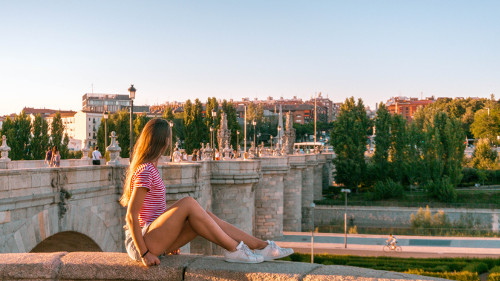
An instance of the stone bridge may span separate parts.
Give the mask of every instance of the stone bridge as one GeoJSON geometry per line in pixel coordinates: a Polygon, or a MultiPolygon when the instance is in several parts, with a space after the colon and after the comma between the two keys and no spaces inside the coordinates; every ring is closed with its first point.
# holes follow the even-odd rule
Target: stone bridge
{"type": "MultiPolygon", "coordinates": [[[[123,229],[125,210],[118,202],[122,189],[122,184],[127,166],[125,161],[115,165],[92,166],[89,160],[63,160],[60,168],[43,167],[42,161],[11,161],[0,170],[0,253],[52,252],[82,250],[87,251],[124,252],[123,241],[123,229]]],[[[207,161],[200,162],[160,163],[158,169],[167,188],[167,204],[185,196],[192,196],[205,208],[238,227],[263,239],[279,239],[284,231],[308,231],[311,226],[311,202],[322,197],[322,190],[332,182],[331,174],[333,154],[324,153],[261,158],[250,160],[207,161]]],[[[183,252],[215,254],[221,252],[218,247],[201,239],[192,242],[183,252]]]]}

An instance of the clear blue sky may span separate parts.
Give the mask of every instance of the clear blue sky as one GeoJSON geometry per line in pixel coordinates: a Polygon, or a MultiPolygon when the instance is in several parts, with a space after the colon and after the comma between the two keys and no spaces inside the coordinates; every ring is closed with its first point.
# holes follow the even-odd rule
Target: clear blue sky
{"type": "Polygon", "coordinates": [[[489,97],[491,93],[500,96],[500,1],[460,1],[456,0],[408,1],[398,0],[388,1],[161,1],[23,1],[0,0],[0,115],[19,111],[25,106],[81,110],[81,96],[88,92],[103,93],[128,94],[127,89],[132,82],[137,88],[136,104],[151,104],[199,98],[204,101],[210,96],[239,100],[243,97],[264,98],[268,96],[289,98],[295,96],[308,99],[316,92],[321,92],[335,101],[341,101],[350,96],[361,98],[370,106],[394,96],[449,96],[470,96],[489,97]]]}

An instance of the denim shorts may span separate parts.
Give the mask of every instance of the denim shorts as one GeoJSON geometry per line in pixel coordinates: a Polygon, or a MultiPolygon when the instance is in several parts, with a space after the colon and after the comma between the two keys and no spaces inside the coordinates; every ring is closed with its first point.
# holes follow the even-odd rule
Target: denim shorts
{"type": "MultiPolygon", "coordinates": [[[[134,243],[134,241],[130,232],[127,225],[124,225],[123,227],[125,231],[125,247],[128,254],[133,260],[140,261],[142,260],[141,255],[137,249],[134,243]]],[[[150,224],[146,224],[142,229],[142,234],[144,237],[144,235],[147,231],[150,224]]]]}

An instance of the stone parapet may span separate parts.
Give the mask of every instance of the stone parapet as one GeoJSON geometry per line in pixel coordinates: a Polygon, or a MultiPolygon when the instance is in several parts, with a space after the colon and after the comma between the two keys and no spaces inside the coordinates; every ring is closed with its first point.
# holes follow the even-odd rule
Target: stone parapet
{"type": "Polygon", "coordinates": [[[302,171],[307,167],[305,155],[289,155],[290,171],[284,178],[283,201],[283,231],[301,231],[302,214],[302,210],[296,206],[301,206],[302,194],[302,171]]]}
{"type": "Polygon", "coordinates": [[[280,261],[274,261],[257,264],[245,264],[227,263],[220,257],[210,257],[195,255],[166,256],[160,258],[160,265],[148,268],[139,263],[130,259],[126,253],[66,252],[54,252],[56,253],[24,254],[0,254],[0,280],[17,280],[21,279],[38,280],[183,280],[246,280],[305,280],[309,281],[324,280],[396,281],[415,280],[446,280],[430,277],[346,266],[326,265],[280,261]]]}
{"type": "Polygon", "coordinates": [[[284,183],[283,179],[288,173],[290,169],[288,161],[288,157],[265,157],[259,158],[261,165],[262,180],[256,185],[255,194],[255,219],[253,235],[264,240],[275,240],[280,239],[283,235],[283,194],[284,183]]]}

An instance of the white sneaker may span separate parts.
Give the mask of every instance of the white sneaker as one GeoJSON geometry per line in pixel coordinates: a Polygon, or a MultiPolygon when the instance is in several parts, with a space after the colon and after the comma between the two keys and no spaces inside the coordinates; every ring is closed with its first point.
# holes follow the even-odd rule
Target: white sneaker
{"type": "Polygon", "coordinates": [[[260,255],[255,253],[248,248],[248,246],[241,241],[239,245],[236,247],[236,251],[233,252],[225,251],[224,255],[225,257],[225,261],[229,262],[244,263],[260,263],[264,261],[264,258],[260,255]]]}
{"type": "Polygon", "coordinates": [[[275,244],[275,243],[276,242],[267,240],[268,246],[267,245],[264,249],[258,250],[259,249],[254,250],[255,253],[263,256],[265,261],[267,261],[282,258],[290,255],[294,253],[293,249],[291,248],[282,248],[275,244]]]}

